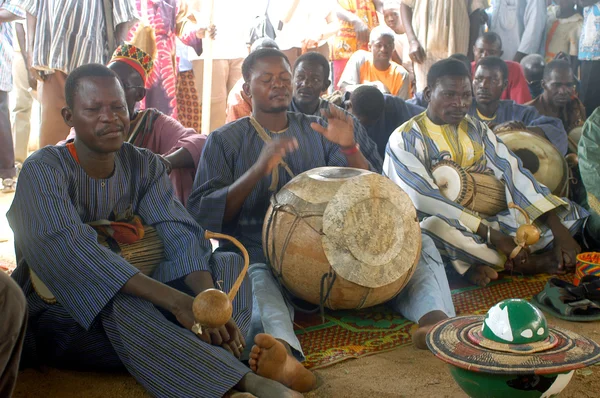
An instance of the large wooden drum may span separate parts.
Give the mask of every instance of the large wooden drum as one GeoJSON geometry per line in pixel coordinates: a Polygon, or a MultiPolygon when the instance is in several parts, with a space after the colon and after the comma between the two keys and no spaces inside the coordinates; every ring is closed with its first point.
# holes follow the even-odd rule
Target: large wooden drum
{"type": "Polygon", "coordinates": [[[298,175],[273,196],[263,226],[263,245],[267,259],[280,281],[294,296],[317,305],[322,305],[331,309],[352,309],[369,307],[388,301],[400,292],[410,279],[419,260],[421,244],[420,229],[415,209],[408,195],[387,178],[368,171],[350,168],[322,167],[298,175]]]}
{"type": "Polygon", "coordinates": [[[564,158],[552,144],[547,140],[537,135],[523,131],[507,131],[498,134],[498,136],[515,155],[521,159],[523,166],[531,172],[538,182],[544,185],[555,195],[562,197],[568,195],[569,181],[569,175],[568,166],[564,158]]]}

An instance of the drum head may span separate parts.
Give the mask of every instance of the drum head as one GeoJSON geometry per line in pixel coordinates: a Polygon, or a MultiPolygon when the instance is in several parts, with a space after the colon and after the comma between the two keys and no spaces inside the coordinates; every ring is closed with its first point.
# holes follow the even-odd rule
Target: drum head
{"type": "Polygon", "coordinates": [[[408,195],[386,177],[373,173],[360,173],[344,182],[337,192],[327,205],[323,215],[323,246],[325,254],[334,271],[344,279],[362,286],[373,288],[388,285],[410,271],[420,254],[421,240],[420,229],[415,209],[408,195]]]}
{"type": "Polygon", "coordinates": [[[533,174],[537,181],[545,185],[553,193],[558,194],[562,188],[567,177],[567,172],[566,163],[563,157],[553,145],[547,140],[532,133],[521,131],[511,131],[499,133],[498,136],[515,155],[520,158],[524,166],[533,174]]]}
{"type": "Polygon", "coordinates": [[[460,171],[462,170],[455,162],[441,161],[432,170],[432,175],[436,184],[444,197],[454,202],[461,202],[465,193],[465,173],[460,171]]]}
{"type": "Polygon", "coordinates": [[[569,150],[573,153],[577,153],[578,149],[578,145],[581,138],[582,134],[583,127],[581,126],[579,127],[573,128],[568,134],[568,140],[569,150]]]}

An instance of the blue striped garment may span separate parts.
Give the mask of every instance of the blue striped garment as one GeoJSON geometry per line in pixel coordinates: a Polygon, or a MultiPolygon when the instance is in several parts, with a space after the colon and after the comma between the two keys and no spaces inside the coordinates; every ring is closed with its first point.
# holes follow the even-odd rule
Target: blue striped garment
{"type": "MultiPolygon", "coordinates": [[[[13,48],[16,43],[16,38],[14,37],[13,26],[9,21],[5,23],[0,23],[0,91],[11,92],[13,83],[12,80],[12,70],[13,48]]],[[[0,0],[0,8],[5,9],[18,17],[25,18],[25,13],[21,8],[14,6],[15,0],[0,0]]]]}
{"type": "MultiPolygon", "coordinates": [[[[541,128],[547,138],[559,151],[563,156],[567,154],[568,142],[567,134],[561,120],[557,118],[541,115],[534,106],[530,106],[517,104],[511,100],[501,100],[492,123],[499,124],[512,121],[520,121],[529,127],[537,127],[541,128]]],[[[477,120],[481,120],[478,116],[475,99],[468,113],[477,120]]]]}
{"type": "MultiPolygon", "coordinates": [[[[204,344],[191,332],[168,320],[160,311],[147,301],[120,293],[120,288],[139,271],[122,258],[98,243],[96,232],[84,223],[100,219],[110,219],[112,214],[121,213],[130,208],[143,219],[144,223],[155,227],[164,242],[166,260],[157,267],[152,277],[192,295],[182,282],[182,278],[195,271],[210,271],[215,281],[223,281],[223,290],[228,291],[243,266],[242,258],[234,253],[219,253],[212,256],[210,243],[202,238],[203,231],[174,196],[172,185],[161,162],[149,151],[126,144],[116,153],[114,174],[106,179],[91,179],[75,161],[65,146],[46,147],[33,154],[24,164],[14,201],[7,216],[15,235],[18,265],[13,276],[23,289],[28,301],[30,316],[24,358],[29,361],[41,362],[56,366],[81,366],[82,361],[94,368],[111,368],[123,365],[152,395],[164,397],[199,396],[213,397],[222,395],[236,384],[249,370],[224,349],[204,344]],[[59,304],[51,305],[44,303],[33,290],[29,275],[29,268],[35,271],[56,297],[59,304]]],[[[243,333],[247,333],[251,314],[251,290],[246,279],[234,302],[234,317],[243,333]]]]}
{"type": "MultiPolygon", "coordinates": [[[[325,117],[321,114],[321,110],[329,110],[329,106],[331,105],[335,108],[342,110],[348,116],[352,117],[354,126],[355,141],[359,144],[361,152],[363,155],[369,162],[374,170],[378,173],[382,172],[383,163],[382,156],[378,151],[377,145],[373,139],[369,135],[365,128],[355,117],[336,105],[332,104],[328,101],[321,98],[319,105],[315,112],[311,115],[322,117],[326,122],[328,117],[325,117]]],[[[301,113],[303,112],[298,109],[293,99],[288,109],[289,111],[301,113]]]]}
{"type": "MultiPolygon", "coordinates": [[[[249,251],[251,263],[266,262],[262,248],[262,231],[263,221],[270,203],[271,194],[268,189],[271,183],[271,176],[266,176],[258,182],[244,203],[236,220],[226,225],[223,221],[227,193],[230,186],[256,163],[264,145],[264,143],[246,116],[222,127],[210,134],[205,146],[199,165],[192,193],[189,198],[187,207],[195,220],[205,228],[213,231],[229,233],[238,238],[249,251]]],[[[272,137],[280,137],[297,138],[300,148],[284,157],[295,176],[316,167],[329,166],[347,166],[347,162],[338,145],[332,143],[310,127],[311,122],[325,123],[323,119],[298,113],[288,112],[289,127],[285,132],[277,134],[264,129],[272,137]]],[[[277,191],[291,179],[281,166],[277,191]]]]}
{"type": "MultiPolygon", "coordinates": [[[[22,8],[37,18],[32,63],[35,68],[47,72],[58,70],[68,74],[77,67],[89,63],[95,63],[106,64],[110,58],[106,29],[103,4],[103,0],[11,0],[12,3],[22,8]]],[[[134,20],[138,17],[134,0],[111,0],[113,11],[113,24],[110,28],[114,31],[119,24],[134,20]]]]}

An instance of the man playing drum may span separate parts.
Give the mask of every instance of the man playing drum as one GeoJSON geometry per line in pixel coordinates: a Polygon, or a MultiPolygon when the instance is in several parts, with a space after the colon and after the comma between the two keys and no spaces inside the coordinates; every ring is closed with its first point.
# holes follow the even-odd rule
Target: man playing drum
{"type": "MultiPolygon", "coordinates": [[[[75,129],[75,140],[65,146],[48,146],[36,152],[24,163],[14,200],[7,217],[14,232],[18,264],[13,276],[24,291],[29,309],[29,321],[22,360],[25,365],[47,364],[51,366],[99,369],[105,370],[125,367],[152,396],[165,397],[198,396],[221,396],[233,388],[264,397],[296,397],[300,395],[278,383],[256,375],[236,358],[244,348],[244,337],[250,321],[251,286],[245,282],[233,303],[233,317],[222,328],[204,329],[200,336],[191,331],[195,320],[192,305],[195,295],[220,283],[225,291],[230,288],[243,266],[242,258],[234,253],[211,253],[211,244],[203,237],[203,230],[195,223],[175,196],[164,165],[154,153],[123,142],[130,125],[125,93],[116,74],[103,65],[89,64],[75,69],[67,78],[65,88],[67,107],[62,110],[66,124],[75,129]],[[90,223],[105,219],[112,230],[128,231],[123,222],[115,222],[114,214],[133,213],[158,231],[164,245],[164,260],[158,260],[152,274],[144,275],[129,261],[98,242],[98,234],[90,223]],[[48,292],[42,291],[40,281],[48,292]]],[[[145,239],[131,223],[138,240],[145,239]]]]}
{"type": "Polygon", "coordinates": [[[529,172],[523,169],[516,158],[485,124],[466,115],[472,101],[471,84],[468,71],[462,62],[450,59],[437,62],[428,73],[428,85],[425,92],[429,105],[425,113],[415,117],[400,127],[391,135],[384,163],[384,173],[408,193],[423,219],[421,225],[426,234],[432,237],[443,257],[473,283],[485,285],[498,276],[496,270],[507,269],[525,273],[560,272],[575,266],[576,256],[581,249],[571,236],[580,231],[587,212],[578,206],[552,195],[546,187],[540,185],[529,172]],[[542,231],[540,241],[531,247],[532,254],[522,249],[512,261],[506,260],[516,247],[513,237],[519,224],[515,210],[504,210],[493,217],[485,218],[444,197],[432,178],[431,169],[442,160],[451,160],[470,173],[490,173],[505,184],[507,202],[512,202],[524,209],[542,231]]]}
{"type": "Polygon", "coordinates": [[[564,156],[567,151],[567,136],[560,120],[554,117],[543,116],[533,107],[518,104],[511,100],[500,100],[501,96],[507,84],[508,70],[505,61],[497,57],[486,57],[480,59],[475,68],[473,79],[473,86],[474,100],[467,114],[485,123],[494,131],[511,130],[529,131],[550,141],[559,151],[564,156]]]}
{"type": "MultiPolygon", "coordinates": [[[[263,221],[270,203],[270,197],[292,179],[293,175],[321,166],[349,166],[366,170],[370,166],[355,144],[352,118],[347,114],[331,106],[327,112],[328,124],[321,118],[287,111],[292,97],[292,76],[288,60],[280,51],[265,49],[250,54],[243,63],[244,88],[254,104],[252,118],[242,118],[211,133],[204,149],[188,209],[200,224],[215,231],[230,231],[247,247],[251,258],[250,274],[254,298],[253,316],[252,326],[265,331],[256,335],[250,357],[250,367],[260,375],[277,380],[298,391],[306,391],[315,387],[315,376],[300,364],[304,357],[293,327],[293,308],[285,301],[277,281],[266,262],[262,245],[263,221]]],[[[425,333],[438,321],[455,315],[447,280],[440,257],[430,238],[424,236],[420,260],[415,273],[406,287],[391,303],[394,309],[409,319],[419,323],[419,327],[412,339],[419,348],[425,348],[425,333]]]]}

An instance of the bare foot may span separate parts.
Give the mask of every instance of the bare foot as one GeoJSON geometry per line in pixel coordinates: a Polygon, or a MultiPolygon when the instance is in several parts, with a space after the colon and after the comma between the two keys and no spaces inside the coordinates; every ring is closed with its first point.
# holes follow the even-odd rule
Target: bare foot
{"type": "Polygon", "coordinates": [[[469,268],[465,276],[470,283],[484,287],[488,285],[492,280],[496,280],[498,278],[498,274],[495,270],[488,266],[484,265],[474,265],[469,268]]]}
{"type": "Polygon", "coordinates": [[[233,390],[229,391],[223,398],[257,398],[256,396],[250,393],[246,392],[241,392],[233,390]]]}
{"type": "Polygon", "coordinates": [[[439,322],[449,317],[442,311],[437,310],[428,313],[422,316],[419,320],[419,324],[417,329],[413,332],[412,337],[412,341],[416,348],[421,349],[428,349],[426,342],[426,336],[429,331],[439,322]]]}
{"type": "MultiPolygon", "coordinates": [[[[256,397],[265,398],[303,398],[302,394],[292,390],[277,382],[257,375],[249,371],[236,386],[236,389],[256,397]]],[[[236,396],[236,398],[241,398],[240,396],[236,396]]]]}
{"type": "Polygon", "coordinates": [[[303,392],[308,392],[316,387],[316,378],[314,374],[308,370],[296,359],[288,352],[283,344],[270,335],[262,333],[255,336],[255,344],[252,348],[249,361],[250,368],[258,375],[279,382],[288,387],[296,391],[303,392]]]}

